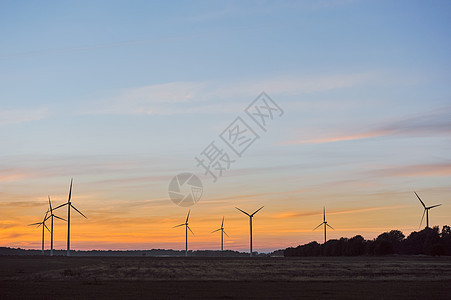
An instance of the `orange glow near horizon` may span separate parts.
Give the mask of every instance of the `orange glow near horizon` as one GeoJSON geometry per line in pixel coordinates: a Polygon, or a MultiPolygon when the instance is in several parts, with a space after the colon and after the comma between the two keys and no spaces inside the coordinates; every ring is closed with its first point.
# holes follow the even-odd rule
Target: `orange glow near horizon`
{"type": "MultiPolygon", "coordinates": [[[[234,197],[229,203],[213,210],[206,200],[200,202],[191,208],[190,227],[196,235],[189,235],[189,249],[195,250],[206,249],[214,250],[219,248],[219,233],[210,233],[219,227],[224,212],[225,220],[224,227],[230,238],[225,237],[224,244],[225,249],[248,251],[249,227],[249,219],[234,208],[236,202],[242,202],[239,207],[250,212],[258,208],[260,203],[266,207],[254,216],[254,249],[261,252],[284,248],[314,241],[322,242],[322,230],[312,231],[322,220],[322,205],[317,205],[322,201],[313,201],[302,210],[277,206],[267,199],[257,202],[249,194],[234,197]]],[[[176,207],[169,199],[166,204],[159,208],[150,209],[148,204],[137,208],[109,211],[100,209],[88,204],[83,195],[73,200],[73,204],[88,216],[86,220],[73,211],[71,227],[71,244],[73,250],[138,250],[162,248],[184,250],[184,227],[172,228],[184,222],[188,209],[176,207]],[[169,207],[172,214],[166,214],[169,207]]],[[[336,207],[332,205],[326,207],[327,220],[337,230],[328,232],[328,238],[352,237],[359,234],[368,239],[374,238],[381,233],[393,229],[402,230],[406,235],[415,230],[421,214],[421,208],[409,193],[405,193],[408,200],[396,205],[375,206],[371,207],[365,206],[346,209],[336,207]],[[386,226],[381,226],[380,220],[385,220],[386,226]],[[406,227],[401,224],[411,224],[406,227]]],[[[5,242],[0,246],[17,247],[28,249],[41,249],[41,229],[26,225],[41,220],[38,212],[46,210],[46,203],[39,198],[39,205],[29,208],[29,214],[22,207],[22,214],[0,224],[2,229],[0,239],[5,242]]],[[[62,220],[55,220],[55,249],[65,249],[67,226],[62,220]]],[[[438,210],[431,213],[432,223],[443,225],[445,215],[438,210]]],[[[66,218],[66,210],[57,210],[57,215],[66,218]]],[[[50,236],[46,231],[46,248],[48,248],[50,236]]],[[[9,208],[11,215],[16,210],[9,208]]]]}

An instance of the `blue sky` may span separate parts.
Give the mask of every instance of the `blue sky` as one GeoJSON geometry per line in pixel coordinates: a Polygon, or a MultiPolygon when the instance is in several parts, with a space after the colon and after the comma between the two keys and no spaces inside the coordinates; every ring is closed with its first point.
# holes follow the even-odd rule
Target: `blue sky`
{"type": "Polygon", "coordinates": [[[255,224],[257,249],[263,251],[321,239],[321,234],[311,231],[321,220],[321,207],[326,204],[337,229],[330,237],[362,235],[370,239],[384,230],[396,228],[409,232],[417,229],[422,211],[412,192],[416,189],[426,200],[444,204],[431,213],[431,223],[442,226],[449,220],[451,165],[451,89],[449,82],[451,71],[451,2],[445,1],[336,1],[76,1],[0,1],[0,137],[3,143],[0,158],[0,197],[3,246],[39,247],[38,234],[23,224],[34,222],[46,207],[45,199],[49,193],[58,203],[65,200],[69,179],[74,176],[74,202],[92,218],[74,228],[75,247],[86,249],[105,248],[123,249],[168,247],[183,248],[180,237],[169,228],[186,214],[186,209],[175,206],[168,198],[167,187],[171,178],[182,171],[198,173],[205,185],[204,197],[193,209],[193,221],[201,219],[198,240],[192,240],[194,248],[213,248],[215,243],[208,231],[224,213],[236,227],[229,246],[237,250],[247,249],[246,223],[233,207],[240,205],[249,210],[265,205],[260,214],[261,224],[255,224]],[[273,122],[267,131],[215,184],[197,168],[194,158],[238,116],[245,117],[244,110],[263,90],[283,108],[285,114],[273,122]],[[94,223],[99,230],[87,234],[94,223]]]}

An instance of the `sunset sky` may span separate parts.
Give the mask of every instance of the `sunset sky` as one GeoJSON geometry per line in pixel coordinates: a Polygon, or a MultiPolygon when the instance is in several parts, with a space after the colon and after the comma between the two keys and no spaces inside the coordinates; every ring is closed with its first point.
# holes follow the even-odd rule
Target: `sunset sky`
{"type": "MultiPolygon", "coordinates": [[[[324,239],[321,230],[312,231],[322,220],[322,207],[326,206],[327,220],[336,230],[328,233],[329,238],[351,237],[358,234],[370,240],[386,230],[398,229],[407,234],[418,229],[423,210],[413,191],[429,205],[443,204],[430,211],[430,225],[451,225],[451,1],[369,1],[333,0],[322,1],[0,1],[0,246],[40,249],[41,230],[27,225],[41,220],[47,209],[49,195],[56,206],[67,201],[70,179],[74,179],[72,202],[88,219],[72,214],[72,249],[144,249],[161,248],[184,249],[184,228],[171,228],[184,222],[189,208],[176,206],[168,197],[168,183],[178,173],[189,172],[199,175],[204,187],[202,198],[191,208],[190,227],[196,235],[189,238],[189,249],[219,249],[219,232],[212,234],[225,216],[225,249],[248,251],[249,219],[234,207],[250,212],[265,206],[254,218],[254,250],[264,252],[324,239]],[[239,158],[222,142],[220,135],[238,116],[260,136],[239,158]],[[235,161],[215,183],[194,160],[213,141],[235,161]],[[244,111],[263,90],[284,112],[270,121],[265,133],[244,111]]],[[[55,249],[65,249],[66,224],[58,219],[55,223],[55,249]]],[[[56,215],[66,218],[66,210],[58,210],[56,215]]]]}

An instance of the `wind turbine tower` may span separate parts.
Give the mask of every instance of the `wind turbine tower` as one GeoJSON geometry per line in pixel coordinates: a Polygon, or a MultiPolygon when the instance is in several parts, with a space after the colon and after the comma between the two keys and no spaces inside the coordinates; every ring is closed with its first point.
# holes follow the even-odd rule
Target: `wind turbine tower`
{"type": "Polygon", "coordinates": [[[45,241],[45,229],[46,229],[50,232],[49,228],[46,226],[45,222],[48,218],[47,217],[49,211],[47,211],[44,217],[42,222],[32,223],[34,224],[29,224],[29,226],[37,225],[37,227],[40,227],[42,224],[42,241],[41,239],[42,246],[42,250],[41,250],[43,255],[44,255],[45,241]]]}
{"type": "Polygon", "coordinates": [[[223,228],[224,222],[224,216],[222,220],[221,226],[220,228],[211,232],[212,233],[219,231],[221,231],[221,252],[223,252],[223,237],[224,233],[227,237],[229,237],[225,231],[224,230],[224,226],[223,228]]]}
{"type": "Polygon", "coordinates": [[[323,222],[313,229],[314,230],[315,230],[321,226],[324,225],[324,243],[326,243],[327,239],[326,237],[327,227],[329,227],[334,230],[336,230],[328,224],[326,220],[325,213],[325,207],[323,207],[323,222]]]}
{"type": "Polygon", "coordinates": [[[50,201],[50,196],[48,196],[49,204],[49,208],[50,216],[47,217],[47,219],[50,218],[51,220],[51,247],[50,256],[53,256],[53,244],[54,228],[53,223],[54,225],[54,218],[60,219],[61,220],[66,221],[66,220],[60,217],[57,216],[52,212],[57,208],[53,209],[52,210],[51,199],[50,201]]]}
{"type": "Polygon", "coordinates": [[[59,208],[67,205],[68,210],[67,215],[68,228],[67,233],[67,256],[70,256],[70,224],[71,220],[70,216],[71,208],[72,208],[85,218],[87,219],[88,218],[75,207],[72,205],[71,200],[71,194],[73,182],[73,179],[71,179],[70,189],[67,203],[65,203],[61,205],[54,209],[58,209],[59,208]]]}
{"type": "Polygon", "coordinates": [[[252,228],[252,224],[253,216],[265,206],[263,206],[261,207],[253,213],[252,214],[248,214],[248,213],[242,210],[237,207],[235,207],[235,208],[243,213],[248,216],[249,216],[250,220],[250,257],[252,257],[253,253],[253,249],[252,244],[253,236],[252,232],[253,232],[252,228]]]}
{"type": "Polygon", "coordinates": [[[188,223],[189,219],[190,211],[189,209],[185,223],[172,227],[174,228],[182,226],[185,226],[185,256],[188,256],[188,230],[194,235],[193,231],[190,228],[188,223]]]}

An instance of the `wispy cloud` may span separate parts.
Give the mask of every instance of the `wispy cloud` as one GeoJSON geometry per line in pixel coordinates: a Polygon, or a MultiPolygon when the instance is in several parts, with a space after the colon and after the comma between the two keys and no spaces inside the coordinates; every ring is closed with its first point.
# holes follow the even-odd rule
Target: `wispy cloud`
{"type": "MultiPolygon", "coordinates": [[[[153,164],[155,172],[159,174],[174,171],[164,164],[164,157],[159,156],[157,157],[137,156],[132,159],[126,156],[114,155],[71,155],[67,156],[63,155],[58,156],[40,155],[25,156],[21,155],[4,157],[4,162],[0,169],[0,181],[8,181],[12,182],[20,180],[59,176],[74,176],[84,174],[104,174],[108,175],[115,174],[120,174],[125,182],[128,177],[122,175],[129,172],[135,172],[136,181],[142,182],[147,179],[158,180],[166,180],[167,176],[163,175],[148,175],[147,164],[153,164]],[[146,176],[136,176],[137,172],[146,174],[146,176]],[[150,178],[145,177],[150,176],[150,178]]],[[[97,181],[97,183],[107,183],[112,178],[108,178],[97,181]]]]}
{"type": "Polygon", "coordinates": [[[191,15],[186,17],[186,21],[191,22],[209,22],[228,18],[230,19],[249,18],[253,15],[263,16],[272,15],[278,11],[293,10],[298,10],[307,11],[328,9],[346,5],[355,2],[355,0],[320,0],[316,1],[276,1],[272,2],[264,1],[231,1],[221,2],[221,6],[215,10],[199,12],[199,14],[192,16],[191,15]]]}
{"type": "Polygon", "coordinates": [[[8,170],[2,169],[4,170],[0,170],[0,181],[16,181],[32,177],[34,174],[28,172],[11,169],[6,169],[8,170]]]}
{"type": "Polygon", "coordinates": [[[14,227],[20,224],[16,223],[18,222],[10,221],[0,221],[0,228],[2,229],[6,229],[14,227]]]}
{"type": "MultiPolygon", "coordinates": [[[[373,211],[381,210],[394,209],[405,207],[405,205],[394,205],[390,206],[370,207],[363,208],[359,208],[343,210],[328,210],[327,213],[328,215],[343,214],[344,214],[373,211]]],[[[287,212],[274,215],[274,218],[289,218],[310,216],[321,215],[323,214],[322,210],[321,211],[317,211],[295,212],[287,212]]]]}
{"type": "Polygon", "coordinates": [[[357,140],[370,138],[382,136],[390,134],[391,132],[387,130],[383,130],[377,131],[379,130],[373,130],[375,131],[371,131],[355,134],[346,135],[338,136],[334,136],[319,138],[294,141],[287,142],[286,144],[318,144],[334,142],[347,141],[357,140]]]}
{"type": "Polygon", "coordinates": [[[451,106],[441,109],[418,115],[391,122],[383,126],[377,127],[376,126],[372,129],[355,133],[341,134],[330,135],[312,139],[300,139],[288,141],[283,143],[288,145],[299,144],[318,144],[335,142],[359,140],[385,136],[398,136],[402,135],[417,136],[421,136],[443,134],[451,134],[451,106]]]}
{"type": "Polygon", "coordinates": [[[5,110],[0,110],[0,125],[14,124],[33,121],[44,119],[48,113],[48,109],[44,108],[38,108],[36,109],[27,109],[5,110]]]}
{"type": "Polygon", "coordinates": [[[353,74],[342,74],[323,76],[285,76],[252,80],[244,80],[224,83],[212,81],[198,82],[171,82],[121,90],[115,96],[96,102],[89,101],[89,105],[81,113],[94,114],[161,114],[165,115],[172,114],[213,113],[235,112],[243,108],[243,103],[237,101],[244,99],[251,100],[264,90],[271,95],[297,95],[350,87],[368,82],[376,75],[369,73],[355,73],[353,74]]]}
{"type": "Polygon", "coordinates": [[[443,164],[426,164],[418,165],[402,166],[398,166],[387,168],[370,171],[370,174],[379,176],[387,177],[385,176],[394,177],[406,177],[429,176],[451,176],[451,163],[445,163],[443,164]]]}
{"type": "Polygon", "coordinates": [[[49,203],[45,200],[40,200],[42,201],[12,201],[6,202],[0,201],[0,208],[1,206],[8,207],[38,207],[45,206],[49,203]]]}
{"type": "Polygon", "coordinates": [[[151,38],[146,38],[131,40],[125,40],[106,43],[95,44],[77,45],[66,47],[53,48],[39,49],[24,52],[8,53],[0,53],[0,60],[5,59],[21,58],[41,56],[50,55],[63,55],[81,52],[86,52],[99,50],[104,49],[117,48],[130,46],[134,46],[146,44],[163,44],[169,42],[175,41],[192,39],[211,36],[213,33],[208,32],[195,35],[167,36],[165,37],[151,38]]]}

